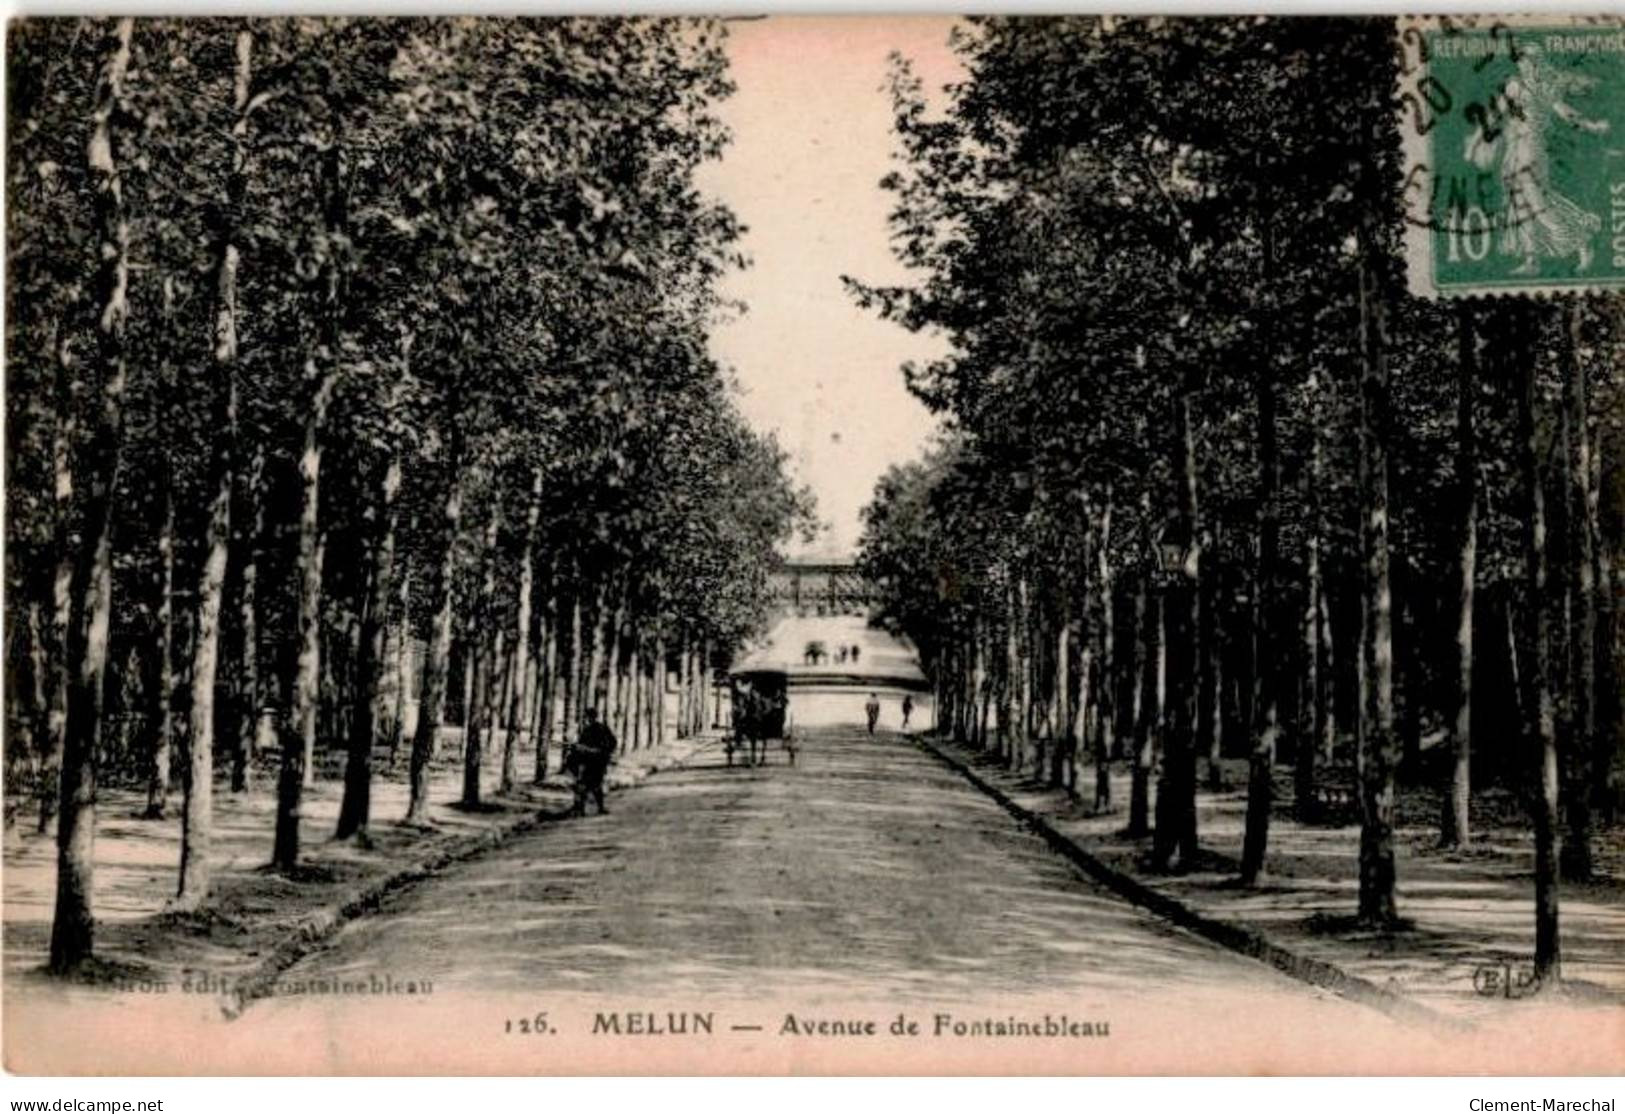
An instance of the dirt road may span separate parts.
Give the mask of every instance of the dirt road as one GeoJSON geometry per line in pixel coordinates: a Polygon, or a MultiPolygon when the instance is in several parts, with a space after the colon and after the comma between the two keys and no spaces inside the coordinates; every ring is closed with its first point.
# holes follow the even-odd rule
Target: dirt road
{"type": "Polygon", "coordinates": [[[475,992],[529,990],[571,994],[720,995],[737,1000],[787,987],[814,988],[834,1000],[854,996],[914,1001],[983,998],[989,994],[1187,992],[1209,986],[1304,1000],[1311,990],[1170,928],[1080,878],[1037,838],[903,736],[834,729],[808,736],[794,769],[775,750],[767,767],[729,770],[716,749],[632,792],[611,796],[611,815],[557,823],[396,898],[288,973],[346,977],[386,970],[432,979],[442,989],[475,992]]]}

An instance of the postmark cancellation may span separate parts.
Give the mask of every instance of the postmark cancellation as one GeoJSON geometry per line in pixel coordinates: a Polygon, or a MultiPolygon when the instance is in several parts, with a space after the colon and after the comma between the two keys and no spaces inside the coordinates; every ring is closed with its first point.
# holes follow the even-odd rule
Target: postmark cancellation
{"type": "Polygon", "coordinates": [[[1407,271],[1411,292],[1424,297],[1578,294],[1625,288],[1625,21],[1616,16],[1543,17],[1402,17],[1398,24],[1398,108],[1403,141],[1407,271]]]}

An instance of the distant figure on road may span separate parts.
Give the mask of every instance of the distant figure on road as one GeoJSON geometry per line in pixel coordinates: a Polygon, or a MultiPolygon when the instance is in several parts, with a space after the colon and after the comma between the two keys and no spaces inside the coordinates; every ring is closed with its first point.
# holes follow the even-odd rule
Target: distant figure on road
{"type": "Polygon", "coordinates": [[[901,705],[902,727],[906,730],[909,725],[910,716],[913,709],[913,704],[911,695],[905,695],[901,705]]]}
{"type": "Polygon", "coordinates": [[[871,693],[865,708],[869,733],[873,735],[877,723],[881,708],[878,698],[875,694],[871,693]]]}
{"type": "Polygon", "coordinates": [[[851,660],[855,665],[859,660],[861,651],[858,645],[854,644],[851,648],[850,652],[851,660]]]}
{"type": "Polygon", "coordinates": [[[842,645],[838,650],[836,659],[838,663],[845,663],[848,656],[848,648],[842,645]]]}
{"type": "Polygon", "coordinates": [[[598,709],[590,706],[586,712],[586,720],[578,740],[565,756],[565,767],[574,773],[575,781],[574,789],[575,797],[571,815],[584,816],[587,797],[591,796],[596,804],[600,815],[606,814],[603,783],[617,745],[615,734],[599,718],[598,709]]]}

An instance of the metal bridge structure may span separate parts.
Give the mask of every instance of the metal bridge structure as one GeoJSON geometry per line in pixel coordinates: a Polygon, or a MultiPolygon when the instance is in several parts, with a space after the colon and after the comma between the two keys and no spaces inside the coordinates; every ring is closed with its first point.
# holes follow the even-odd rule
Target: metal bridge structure
{"type": "Polygon", "coordinates": [[[914,708],[908,727],[914,730],[931,724],[931,692],[914,647],[906,641],[868,623],[879,594],[851,559],[787,560],[773,576],[779,616],[765,637],[747,650],[729,671],[737,676],[760,672],[784,675],[791,720],[800,725],[864,722],[864,707],[872,694],[882,705],[882,724],[894,729],[902,726],[901,709],[905,696],[914,708]]]}
{"type": "Polygon", "coordinates": [[[814,559],[788,559],[772,574],[775,597],[783,613],[805,617],[849,615],[866,615],[877,600],[875,588],[851,559],[818,558],[814,559]]]}

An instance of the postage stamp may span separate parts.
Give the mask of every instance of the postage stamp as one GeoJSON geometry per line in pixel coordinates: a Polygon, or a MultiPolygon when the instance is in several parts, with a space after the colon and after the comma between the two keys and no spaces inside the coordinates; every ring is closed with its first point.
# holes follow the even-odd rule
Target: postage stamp
{"type": "Polygon", "coordinates": [[[1411,291],[1425,297],[1575,293],[1625,287],[1625,23],[1617,17],[1404,17],[1399,22],[1399,110],[1405,146],[1406,259],[1411,291]]]}

